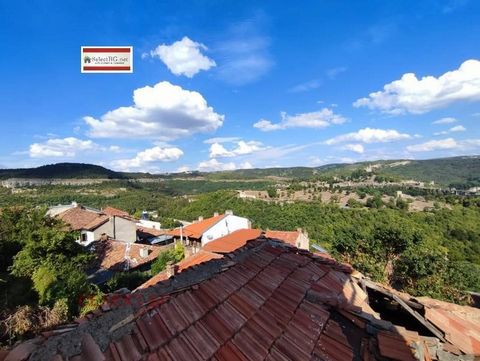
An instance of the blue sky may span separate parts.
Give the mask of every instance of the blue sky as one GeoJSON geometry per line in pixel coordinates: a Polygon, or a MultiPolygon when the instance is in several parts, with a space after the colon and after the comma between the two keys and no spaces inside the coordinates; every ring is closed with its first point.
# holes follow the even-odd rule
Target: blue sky
{"type": "Polygon", "coordinates": [[[42,1],[22,2],[0,1],[0,42],[2,49],[0,60],[0,167],[27,167],[66,161],[98,164],[117,170],[160,172],[287,166],[315,166],[329,163],[384,159],[412,158],[419,159],[480,153],[480,2],[471,0],[375,1],[351,1],[263,1],[162,1],[42,1]],[[130,45],[134,47],[134,74],[80,74],[80,46],[130,45]]]}

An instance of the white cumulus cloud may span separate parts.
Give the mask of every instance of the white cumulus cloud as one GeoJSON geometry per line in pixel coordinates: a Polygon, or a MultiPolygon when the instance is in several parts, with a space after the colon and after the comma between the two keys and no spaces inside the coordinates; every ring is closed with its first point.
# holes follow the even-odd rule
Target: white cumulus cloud
{"type": "Polygon", "coordinates": [[[183,89],[166,81],[162,81],[153,86],[147,86],[135,90],[133,95],[134,105],[122,107],[107,112],[98,119],[87,115],[84,120],[89,127],[89,135],[93,137],[116,138],[153,138],[163,140],[169,140],[190,135],[194,133],[214,131],[223,124],[224,116],[216,113],[212,107],[208,106],[207,102],[200,93],[183,89]]]}
{"type": "Polygon", "coordinates": [[[198,167],[197,167],[199,171],[215,171],[232,170],[236,169],[236,166],[234,162],[223,163],[218,161],[217,159],[209,159],[211,160],[199,162],[198,167]]]}
{"type": "Polygon", "coordinates": [[[431,123],[434,124],[438,125],[445,124],[449,124],[454,123],[458,121],[456,118],[452,117],[446,117],[439,119],[431,123]]]}
{"type": "Polygon", "coordinates": [[[480,101],[480,61],[472,59],[464,62],[458,69],[447,72],[437,78],[433,76],[424,76],[419,80],[414,73],[406,73],[400,79],[385,85],[383,90],[371,93],[368,97],[359,99],[352,104],[356,107],[366,107],[387,113],[396,114],[410,113],[417,114],[425,113],[435,109],[444,107],[452,103],[460,101],[480,101]]]}
{"type": "Polygon", "coordinates": [[[233,142],[237,141],[241,139],[240,137],[213,137],[215,138],[211,138],[204,140],[205,145],[206,144],[221,143],[226,143],[233,142]]]}
{"type": "Polygon", "coordinates": [[[357,144],[346,144],[344,147],[344,149],[352,151],[360,154],[364,153],[364,146],[361,144],[355,143],[357,144]]]}
{"type": "Polygon", "coordinates": [[[237,167],[237,164],[233,162],[220,162],[214,158],[207,161],[203,161],[198,164],[198,170],[206,172],[213,171],[223,171],[239,169],[249,169],[253,168],[252,164],[247,161],[240,163],[237,167]]]}
{"type": "Polygon", "coordinates": [[[207,47],[200,43],[193,41],[187,37],[183,37],[181,40],[177,41],[170,45],[162,44],[150,52],[150,57],[157,57],[162,60],[171,72],[176,75],[183,75],[190,78],[202,70],[207,70],[216,65],[215,61],[202,54],[202,51],[206,51],[207,47]]]}
{"type": "Polygon", "coordinates": [[[60,157],[74,157],[79,152],[98,149],[98,145],[90,140],[81,140],[74,137],[68,137],[66,138],[60,138],[50,139],[42,143],[34,143],[30,145],[29,152],[30,157],[35,158],[60,157]]]}
{"type": "Polygon", "coordinates": [[[130,159],[122,159],[113,161],[112,164],[115,169],[126,171],[146,167],[145,171],[148,170],[149,165],[156,162],[170,162],[178,160],[183,154],[182,150],[176,147],[167,147],[163,148],[159,146],[154,146],[156,147],[146,149],[138,153],[134,158],[130,159]]]}
{"type": "Polygon", "coordinates": [[[443,135],[454,132],[462,132],[466,131],[466,129],[465,127],[461,125],[457,125],[445,131],[437,132],[433,134],[436,135],[443,135]]]}
{"type": "Polygon", "coordinates": [[[447,138],[442,140],[433,140],[423,143],[415,145],[407,146],[407,151],[412,152],[427,152],[437,150],[441,150],[454,149],[458,147],[459,145],[455,139],[451,138],[447,138]]]}
{"type": "Polygon", "coordinates": [[[350,142],[375,143],[381,143],[397,141],[403,140],[412,138],[409,134],[397,132],[399,131],[392,129],[383,130],[385,129],[364,128],[357,131],[337,136],[326,141],[325,140],[325,144],[331,145],[346,142],[350,142]]]}
{"type": "Polygon", "coordinates": [[[304,128],[325,128],[333,124],[343,124],[346,120],[343,116],[336,114],[330,108],[323,108],[322,110],[314,112],[297,114],[295,115],[289,115],[283,111],[281,114],[281,121],[278,123],[273,123],[268,120],[262,119],[254,124],[253,126],[259,130],[267,132],[267,131],[282,130],[289,128],[303,127],[304,128]]]}
{"type": "Polygon", "coordinates": [[[478,152],[480,149],[480,139],[470,139],[456,140],[452,138],[448,138],[440,140],[433,140],[423,143],[409,146],[405,149],[410,152],[427,152],[439,150],[456,150],[473,152],[478,152]]]}
{"type": "Polygon", "coordinates": [[[228,151],[221,143],[215,143],[211,144],[209,152],[210,158],[225,157],[231,157],[250,154],[261,150],[265,149],[260,142],[254,141],[250,141],[246,142],[242,140],[237,142],[236,143],[236,147],[228,151]]]}

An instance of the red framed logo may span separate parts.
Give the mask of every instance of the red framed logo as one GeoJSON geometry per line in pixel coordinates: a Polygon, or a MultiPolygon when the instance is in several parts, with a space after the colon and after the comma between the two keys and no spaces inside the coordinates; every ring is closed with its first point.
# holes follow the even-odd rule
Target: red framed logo
{"type": "Polygon", "coordinates": [[[81,73],[133,73],[133,46],[81,46],[81,73]]]}

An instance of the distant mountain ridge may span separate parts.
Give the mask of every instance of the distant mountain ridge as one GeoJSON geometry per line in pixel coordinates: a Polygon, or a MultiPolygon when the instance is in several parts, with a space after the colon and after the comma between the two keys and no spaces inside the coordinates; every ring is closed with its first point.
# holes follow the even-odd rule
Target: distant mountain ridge
{"type": "Polygon", "coordinates": [[[0,169],[0,179],[15,178],[28,178],[51,179],[87,179],[85,178],[95,179],[99,178],[106,179],[123,179],[127,178],[123,173],[117,172],[97,165],[78,163],[57,163],[34,168],[12,169],[0,169]]]}
{"type": "Polygon", "coordinates": [[[192,178],[203,177],[207,180],[223,180],[227,179],[246,180],[270,177],[291,178],[310,178],[316,176],[335,176],[350,175],[354,170],[372,168],[377,175],[392,176],[401,179],[412,179],[420,181],[432,181],[436,183],[446,185],[458,183],[480,182],[480,155],[421,160],[410,160],[406,159],[394,160],[383,160],[363,162],[348,164],[329,164],[316,167],[295,167],[244,169],[208,173],[202,172],[174,173],[167,174],[133,173],[117,172],[98,165],[75,163],[61,163],[46,165],[35,168],[13,169],[0,169],[0,179],[17,178],[64,179],[120,179],[157,178],[192,178]]]}

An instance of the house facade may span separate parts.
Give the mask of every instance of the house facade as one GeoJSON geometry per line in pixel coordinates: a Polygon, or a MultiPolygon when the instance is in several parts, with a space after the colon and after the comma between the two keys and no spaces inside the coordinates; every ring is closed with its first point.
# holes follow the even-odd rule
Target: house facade
{"type": "Polygon", "coordinates": [[[213,217],[204,219],[201,217],[196,221],[189,225],[171,230],[168,234],[172,235],[175,239],[180,241],[185,246],[189,249],[187,252],[196,253],[202,247],[214,240],[227,235],[239,229],[251,228],[251,222],[246,218],[234,215],[232,211],[227,211],[223,214],[215,213],[213,217]]]}
{"type": "Polygon", "coordinates": [[[67,224],[71,230],[78,231],[80,235],[78,240],[81,245],[88,245],[93,242],[102,239],[114,239],[130,243],[136,242],[137,236],[137,232],[136,221],[132,218],[126,215],[115,215],[116,212],[108,212],[110,214],[97,210],[80,206],[74,206],[56,215],[56,216],[67,224]]]}

